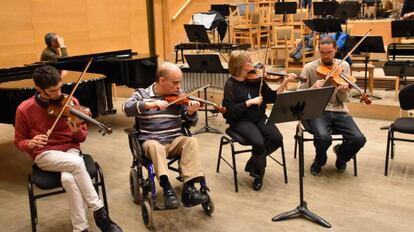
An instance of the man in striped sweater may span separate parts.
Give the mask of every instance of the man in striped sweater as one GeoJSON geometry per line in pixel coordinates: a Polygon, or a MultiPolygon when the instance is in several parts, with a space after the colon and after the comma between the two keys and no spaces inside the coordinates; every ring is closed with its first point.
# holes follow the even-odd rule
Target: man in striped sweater
{"type": "Polygon", "coordinates": [[[200,204],[205,202],[209,199],[206,194],[202,193],[195,188],[194,184],[204,178],[204,175],[201,167],[199,150],[197,140],[192,137],[185,136],[182,129],[182,122],[185,121],[192,125],[196,125],[198,118],[197,110],[200,108],[200,103],[196,101],[189,101],[188,105],[176,104],[169,105],[164,99],[165,96],[174,95],[178,95],[181,91],[180,87],[182,79],[182,73],[180,69],[173,64],[167,62],[160,65],[157,71],[155,83],[144,89],[137,89],[129,99],[123,104],[123,111],[130,117],[135,116],[137,119],[137,128],[139,132],[139,139],[146,157],[151,159],[154,165],[156,174],[161,185],[164,191],[165,208],[177,208],[179,205],[176,195],[169,181],[167,158],[172,156],[181,155],[180,164],[182,176],[184,180],[184,185],[181,199],[183,204],[188,207],[200,204]]]}

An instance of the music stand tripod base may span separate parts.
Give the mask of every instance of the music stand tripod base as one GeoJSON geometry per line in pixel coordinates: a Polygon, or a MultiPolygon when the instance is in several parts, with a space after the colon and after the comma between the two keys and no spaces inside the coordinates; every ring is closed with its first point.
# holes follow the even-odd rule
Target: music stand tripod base
{"type": "Polygon", "coordinates": [[[296,208],[290,211],[285,212],[273,217],[271,221],[280,221],[289,219],[297,217],[303,217],[316,223],[327,228],[331,228],[331,224],[319,216],[307,209],[307,204],[305,200],[303,206],[299,206],[296,208]]]}
{"type": "Polygon", "coordinates": [[[304,173],[304,141],[301,121],[319,117],[324,110],[334,90],[334,87],[326,87],[318,89],[310,89],[279,94],[275,102],[270,115],[266,124],[282,123],[284,122],[297,121],[298,134],[294,137],[298,140],[299,150],[299,157],[298,161],[299,165],[299,187],[300,201],[299,206],[292,210],[283,213],[273,217],[271,221],[280,221],[298,217],[303,217],[327,228],[331,228],[331,225],[325,220],[308,209],[306,201],[304,199],[304,183],[303,179],[304,173]]]}

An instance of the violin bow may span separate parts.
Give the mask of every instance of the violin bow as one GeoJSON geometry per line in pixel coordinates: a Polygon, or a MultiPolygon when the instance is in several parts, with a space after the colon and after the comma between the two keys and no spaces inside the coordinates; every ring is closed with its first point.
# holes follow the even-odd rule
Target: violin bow
{"type": "Polygon", "coordinates": [[[193,94],[197,92],[210,86],[210,84],[206,84],[206,85],[200,87],[190,91],[190,92],[185,94],[185,95],[180,97],[173,101],[168,104],[167,106],[169,106],[178,102],[188,97],[188,96],[193,94]]]}
{"type": "Polygon", "coordinates": [[[348,58],[355,49],[359,46],[372,30],[373,29],[369,29],[365,34],[352,48],[340,62],[333,68],[331,70],[324,78],[324,82],[322,83],[326,84],[324,83],[331,78],[333,73],[338,69],[340,64],[348,58]]]}
{"type": "Polygon", "coordinates": [[[261,92],[263,84],[264,77],[265,73],[265,69],[268,56],[268,51],[270,44],[270,32],[268,32],[267,35],[267,42],[266,47],[264,60],[263,65],[262,75],[261,77],[259,89],[259,96],[261,96],[261,92]]]}
{"type": "Polygon", "coordinates": [[[68,97],[61,109],[52,126],[46,133],[46,134],[48,138],[54,129],[58,121],[61,117],[63,114],[64,110],[70,101],[74,93],[79,85],[81,80],[91,64],[93,59],[91,58],[90,58],[86,66],[81,74],[78,79],[76,83],[68,96],[68,97]]]}

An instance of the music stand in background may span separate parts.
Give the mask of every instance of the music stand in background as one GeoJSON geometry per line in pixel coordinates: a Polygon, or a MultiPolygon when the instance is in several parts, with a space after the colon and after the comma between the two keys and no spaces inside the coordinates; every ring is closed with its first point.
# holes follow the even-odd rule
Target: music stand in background
{"type": "Polygon", "coordinates": [[[186,34],[190,42],[197,43],[195,44],[202,43],[210,43],[210,39],[208,37],[207,32],[204,26],[205,25],[193,24],[184,24],[184,29],[185,27],[186,34]]]}
{"type": "Polygon", "coordinates": [[[304,20],[305,25],[309,27],[310,29],[319,33],[342,32],[341,23],[345,21],[344,20],[335,18],[330,19],[326,18],[322,18],[318,19],[304,20]]]}
{"type": "Polygon", "coordinates": [[[335,10],[337,9],[338,3],[339,2],[333,1],[323,1],[321,2],[313,2],[313,15],[316,16],[321,16],[322,18],[326,18],[328,14],[329,15],[334,15],[335,10]]]}
{"type": "MultiPolygon", "coordinates": [[[[190,72],[200,73],[204,73],[205,76],[207,72],[208,73],[223,73],[224,69],[221,63],[219,56],[216,54],[188,54],[184,55],[189,67],[190,72]]],[[[205,126],[194,132],[192,134],[209,133],[207,132],[220,134],[223,133],[219,130],[211,127],[208,124],[207,110],[208,112],[207,104],[205,104],[205,126]]],[[[204,88],[204,99],[207,100],[207,88],[204,88]]]]}
{"type": "Polygon", "coordinates": [[[275,14],[281,14],[283,15],[283,19],[286,23],[287,19],[286,14],[296,14],[297,8],[297,2],[275,2],[275,14]]]}
{"type": "Polygon", "coordinates": [[[212,4],[210,8],[212,11],[216,11],[220,13],[223,17],[228,17],[230,14],[230,5],[228,4],[212,4]]]}
{"type": "Polygon", "coordinates": [[[398,65],[384,65],[383,69],[386,76],[397,76],[400,80],[402,79],[404,80],[404,84],[402,85],[406,86],[407,82],[406,77],[413,77],[414,75],[414,67],[410,61],[406,61],[408,62],[399,62],[398,65]]]}
{"type": "Polygon", "coordinates": [[[334,18],[340,18],[345,20],[345,33],[347,33],[347,19],[350,19],[357,18],[358,15],[360,11],[361,5],[362,4],[357,1],[345,1],[341,3],[340,3],[333,14],[334,18]]]}
{"type": "Polygon", "coordinates": [[[404,37],[410,37],[414,36],[414,19],[409,19],[411,20],[397,20],[391,21],[392,36],[393,38],[404,37]]]}
{"type": "Polygon", "coordinates": [[[304,167],[304,150],[303,148],[304,144],[302,127],[301,122],[305,120],[319,117],[323,112],[334,90],[333,86],[315,89],[309,89],[279,94],[275,102],[268,120],[267,122],[272,124],[285,122],[296,121],[298,123],[297,127],[299,130],[296,139],[298,139],[299,149],[299,176],[300,198],[300,205],[294,209],[273,217],[271,221],[280,221],[297,217],[303,217],[327,228],[332,226],[322,218],[312,212],[307,208],[307,204],[304,200],[304,189],[303,185],[304,167]]]}
{"type": "MultiPolygon", "coordinates": [[[[367,78],[368,66],[368,62],[373,60],[369,60],[369,53],[385,53],[384,45],[383,44],[383,40],[381,36],[367,36],[361,43],[354,51],[353,53],[356,54],[361,54],[365,56],[364,62],[365,66],[364,87],[364,93],[368,92],[367,91],[367,84],[368,76],[367,78]]],[[[362,36],[350,36],[345,43],[345,50],[348,48],[352,48],[358,41],[362,39],[362,36]]],[[[373,99],[381,99],[380,97],[372,95],[373,96],[367,95],[369,96],[373,99]]],[[[356,95],[352,97],[358,98],[362,98],[360,94],[356,95]]]]}
{"type": "Polygon", "coordinates": [[[374,18],[376,19],[378,8],[379,5],[383,3],[382,2],[381,0],[362,0],[362,18],[368,18],[368,16],[365,16],[365,7],[371,6],[375,6],[374,14],[372,18],[374,18]]]}

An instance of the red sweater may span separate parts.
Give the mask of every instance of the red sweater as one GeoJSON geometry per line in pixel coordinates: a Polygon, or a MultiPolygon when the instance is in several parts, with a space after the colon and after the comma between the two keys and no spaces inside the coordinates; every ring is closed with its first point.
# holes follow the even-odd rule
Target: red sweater
{"type": "MultiPolygon", "coordinates": [[[[71,148],[75,148],[80,150],[80,143],[86,139],[87,132],[87,128],[86,124],[82,124],[80,132],[73,133],[67,123],[67,119],[62,115],[48,139],[47,145],[42,148],[37,148],[29,149],[28,144],[30,139],[39,134],[46,134],[47,132],[52,126],[55,120],[55,116],[48,115],[47,110],[36,101],[35,96],[33,96],[20,104],[16,110],[15,127],[15,140],[14,142],[18,149],[25,152],[28,152],[33,159],[39,154],[48,150],[55,150],[66,151],[71,148]]],[[[79,105],[78,101],[74,99],[75,104],[79,105]]]]}

